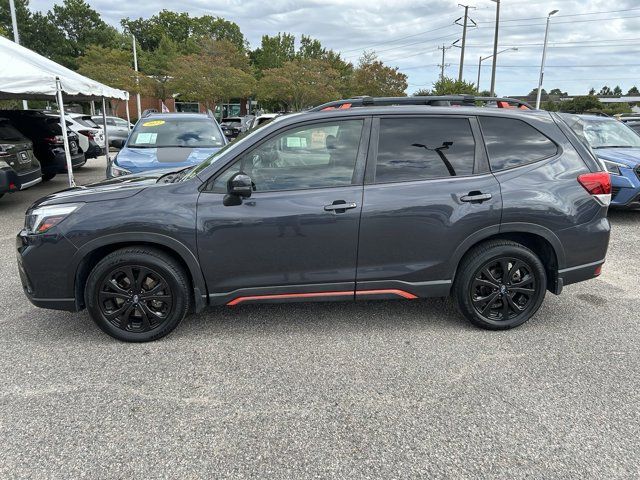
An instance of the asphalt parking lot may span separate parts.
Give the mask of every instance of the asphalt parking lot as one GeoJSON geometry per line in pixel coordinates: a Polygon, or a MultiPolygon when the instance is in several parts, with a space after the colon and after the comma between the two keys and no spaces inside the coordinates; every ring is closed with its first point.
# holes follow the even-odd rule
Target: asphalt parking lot
{"type": "MultiPolygon", "coordinates": [[[[120,343],[101,333],[84,312],[76,314],[36,309],[24,298],[16,269],[13,246],[27,206],[38,197],[66,186],[66,178],[60,175],[52,181],[0,199],[0,478],[510,478],[640,478],[640,254],[640,212],[610,212],[613,231],[607,263],[600,279],[568,287],[560,297],[549,295],[533,321],[507,333],[482,331],[465,323],[448,300],[246,306],[234,309],[219,307],[186,319],[174,333],[159,342],[141,345],[120,343]]],[[[79,184],[104,178],[103,160],[91,160],[76,176],[79,184]]]]}

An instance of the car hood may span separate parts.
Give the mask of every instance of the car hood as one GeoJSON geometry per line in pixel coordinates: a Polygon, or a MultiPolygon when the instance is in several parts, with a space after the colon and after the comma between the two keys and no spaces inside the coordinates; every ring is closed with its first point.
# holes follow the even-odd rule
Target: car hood
{"type": "Polygon", "coordinates": [[[598,158],[624,164],[632,168],[634,168],[640,164],[640,148],[603,148],[594,150],[598,158]]]}
{"type": "Polygon", "coordinates": [[[156,184],[158,178],[166,174],[166,171],[150,171],[142,175],[129,175],[86,185],[66,189],[46,196],[35,202],[32,208],[36,206],[78,202],[93,202],[126,198],[134,196],[150,185],[156,184]]]}
{"type": "Polygon", "coordinates": [[[200,163],[217,151],[222,147],[206,148],[172,147],[160,148],[132,148],[126,147],[118,153],[116,160],[117,165],[134,171],[141,168],[145,169],[150,168],[178,168],[200,163]]]}

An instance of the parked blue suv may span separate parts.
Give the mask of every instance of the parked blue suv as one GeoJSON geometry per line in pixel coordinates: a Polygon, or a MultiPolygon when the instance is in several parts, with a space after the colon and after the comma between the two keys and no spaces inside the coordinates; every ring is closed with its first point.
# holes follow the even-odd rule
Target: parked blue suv
{"type": "Polygon", "coordinates": [[[612,206],[632,208],[640,208],[640,135],[623,123],[612,118],[590,115],[583,115],[561,114],[563,118],[580,138],[586,141],[611,175],[612,191],[612,206]]]}
{"type": "Polygon", "coordinates": [[[181,168],[198,164],[227,144],[227,140],[215,119],[204,114],[188,114],[184,113],[166,114],[155,113],[146,116],[139,120],[127,140],[121,143],[121,149],[113,161],[109,162],[107,169],[107,177],[112,178],[135,173],[141,173],[153,170],[177,170],[181,168]]]}

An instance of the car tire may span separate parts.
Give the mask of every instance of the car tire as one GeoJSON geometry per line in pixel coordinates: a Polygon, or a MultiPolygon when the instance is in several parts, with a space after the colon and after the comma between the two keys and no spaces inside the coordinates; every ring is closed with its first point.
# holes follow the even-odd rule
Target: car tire
{"type": "Polygon", "coordinates": [[[42,174],[42,178],[43,182],[49,181],[49,180],[53,179],[56,175],[56,173],[47,172],[42,174]]]}
{"type": "Polygon", "coordinates": [[[479,327],[492,330],[504,330],[518,326],[526,322],[536,313],[543,301],[546,293],[547,280],[544,266],[536,254],[521,244],[505,240],[496,240],[484,243],[476,247],[465,256],[459,267],[454,284],[453,295],[460,311],[470,322],[479,327]]]}
{"type": "Polygon", "coordinates": [[[187,314],[190,304],[190,281],[182,266],[170,256],[159,250],[142,246],[125,248],[111,253],[98,262],[89,274],[85,287],[85,303],[92,319],[106,333],[119,340],[129,342],[146,342],[156,340],[165,336],[174,330],[187,314]]]}

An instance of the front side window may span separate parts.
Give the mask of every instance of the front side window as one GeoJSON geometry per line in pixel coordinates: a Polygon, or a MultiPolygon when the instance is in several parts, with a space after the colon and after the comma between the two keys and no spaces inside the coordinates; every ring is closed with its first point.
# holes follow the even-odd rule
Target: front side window
{"type": "Polygon", "coordinates": [[[151,118],[139,122],[132,133],[127,146],[131,148],[152,148],[175,147],[208,148],[220,147],[224,145],[222,135],[214,122],[206,118],[169,118],[165,119],[151,118]]]}
{"type": "Polygon", "coordinates": [[[401,182],[470,175],[474,174],[475,144],[469,120],[465,118],[422,117],[424,118],[381,118],[375,176],[375,183],[401,182]]]}
{"type": "Polygon", "coordinates": [[[363,126],[363,120],[345,120],[304,126],[288,130],[269,139],[254,149],[244,154],[214,181],[213,192],[226,192],[228,179],[236,173],[241,172],[251,176],[255,191],[291,190],[345,186],[351,185],[363,126]]]}
{"type": "Polygon", "coordinates": [[[496,117],[480,117],[480,122],[484,139],[487,149],[491,168],[494,172],[532,163],[557,154],[557,145],[533,127],[524,121],[512,118],[496,117]]]}

